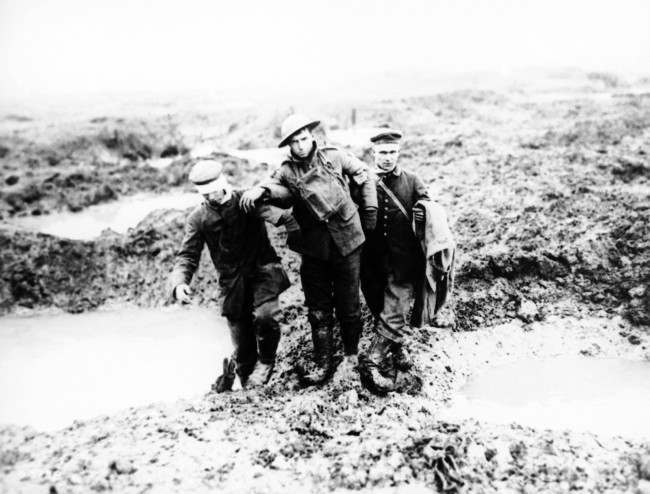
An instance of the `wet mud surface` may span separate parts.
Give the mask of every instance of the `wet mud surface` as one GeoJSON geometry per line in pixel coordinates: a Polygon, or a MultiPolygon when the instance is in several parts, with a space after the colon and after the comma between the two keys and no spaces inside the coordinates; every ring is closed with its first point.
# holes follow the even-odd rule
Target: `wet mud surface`
{"type": "MultiPolygon", "coordinates": [[[[470,376],[494,364],[529,358],[568,355],[649,360],[650,288],[650,224],[650,101],[647,92],[605,88],[587,79],[582,90],[563,91],[561,96],[523,91],[464,91],[360,105],[356,112],[361,127],[387,122],[407,132],[400,163],[406,168],[418,172],[449,212],[460,252],[454,303],[457,328],[422,328],[411,346],[417,362],[417,375],[399,375],[400,391],[382,399],[363,390],[356,375],[338,375],[322,389],[300,389],[293,366],[312,349],[298,279],[298,258],[285,247],[285,231],[269,229],[294,284],[282,299],[282,337],[279,363],[269,389],[199,397],[185,402],[157,404],[83,422],[51,434],[13,426],[0,429],[0,485],[9,489],[40,492],[53,486],[57,492],[117,491],[121,492],[222,490],[226,492],[284,492],[292,488],[313,491],[378,489],[383,493],[408,486],[408,492],[453,489],[469,492],[644,492],[650,485],[650,442],[636,437],[602,437],[593,434],[443,419],[440,411],[470,376]],[[447,466],[456,464],[459,480],[447,466]]],[[[5,226],[0,229],[0,309],[4,314],[54,308],[76,313],[105,305],[162,306],[168,302],[167,276],[182,233],[184,213],[176,211],[156,211],[124,235],[105,233],[95,241],[73,241],[5,226]]],[[[98,183],[113,185],[98,178],[114,172],[121,187],[116,195],[183,184],[193,144],[184,144],[187,149],[167,169],[146,166],[146,158],[119,157],[129,166],[96,166],[98,183]],[[139,181],[142,173],[155,179],[139,181]]],[[[29,171],[24,165],[35,146],[26,136],[20,149],[12,133],[0,139],[9,150],[2,158],[4,218],[28,213],[29,207],[16,208],[7,198],[26,178],[8,185],[8,177],[29,171]]],[[[272,146],[273,136],[266,126],[282,117],[243,120],[222,135],[222,148],[272,146]]],[[[216,309],[219,303],[213,271],[205,254],[194,285],[198,303],[216,309]]],[[[263,166],[232,158],[231,175],[247,185],[265,171],[263,166]]],[[[57,185],[50,194],[26,203],[66,209],[57,185]]],[[[39,190],[50,165],[41,159],[32,171],[39,190]]],[[[164,139],[154,139],[152,156],[159,157],[164,139]]],[[[336,122],[344,110],[329,109],[328,120],[336,122]]],[[[371,323],[367,318],[363,342],[366,346],[371,323]]],[[[83,165],[71,158],[65,166],[74,169],[83,165]]],[[[369,157],[365,148],[351,147],[360,156],[369,157]]],[[[131,150],[126,138],[119,145],[131,150]]]]}

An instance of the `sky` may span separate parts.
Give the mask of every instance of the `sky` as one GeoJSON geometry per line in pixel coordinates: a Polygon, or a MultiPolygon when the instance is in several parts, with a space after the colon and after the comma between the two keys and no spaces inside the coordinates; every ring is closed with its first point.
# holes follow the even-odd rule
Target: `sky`
{"type": "Polygon", "coordinates": [[[528,67],[555,68],[576,67],[581,69],[650,74],[650,1],[642,0],[353,0],[308,1],[200,0],[167,1],[127,0],[0,0],[0,94],[6,98],[40,95],[64,95],[145,91],[164,93],[192,90],[245,88],[259,92],[271,87],[298,88],[312,86],[326,87],[330,82],[352,80],[363,75],[414,70],[439,74],[479,71],[505,72],[528,67]]]}

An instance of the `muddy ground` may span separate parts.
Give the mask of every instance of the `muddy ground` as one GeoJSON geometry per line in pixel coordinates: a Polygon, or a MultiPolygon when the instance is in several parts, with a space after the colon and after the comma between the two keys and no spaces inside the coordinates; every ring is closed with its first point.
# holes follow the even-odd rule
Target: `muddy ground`
{"type": "MultiPolygon", "coordinates": [[[[591,75],[571,83],[557,79],[553,88],[514,87],[453,92],[356,105],[358,126],[396,125],[407,133],[400,162],[405,168],[418,172],[449,212],[460,252],[454,301],[457,328],[422,328],[413,346],[420,378],[400,376],[401,392],[380,399],[365,392],[355,376],[338,376],[322,389],[301,390],[297,385],[292,366],[311,351],[305,311],[297,280],[298,258],[284,247],[284,231],[271,228],[272,237],[295,284],[283,298],[283,338],[278,369],[269,388],[129,410],[119,415],[78,423],[53,435],[9,426],[0,430],[2,481],[6,490],[76,492],[113,490],[123,492],[221,489],[228,492],[280,492],[306,485],[313,491],[405,488],[417,492],[443,488],[454,477],[434,474],[444,459],[456,462],[467,492],[650,492],[650,443],[634,438],[602,438],[587,434],[438,420],[438,410],[470,375],[490,363],[533,356],[577,354],[649,360],[650,279],[650,87],[645,79],[630,84],[591,75]]],[[[209,143],[227,162],[233,181],[248,186],[266,171],[263,166],[224,155],[224,148],[272,146],[281,114],[257,116],[243,112],[241,118],[197,115],[190,126],[181,116],[149,121],[106,119],[50,127],[17,115],[5,115],[0,140],[2,180],[0,211],[5,219],[77,209],[138,191],[161,191],[184,185],[187,169],[206,137],[187,131],[202,121],[219,125],[209,143]]],[[[159,210],[125,235],[107,232],[93,242],[72,241],[4,226],[0,230],[0,309],[4,313],[52,309],[80,312],[108,304],[163,305],[169,301],[166,280],[182,231],[183,213],[159,210]]],[[[200,303],[217,306],[216,281],[206,255],[194,284],[200,303]]],[[[347,129],[350,107],[324,111],[326,130],[347,129]]],[[[350,147],[357,155],[368,158],[367,148],[350,147]]]]}

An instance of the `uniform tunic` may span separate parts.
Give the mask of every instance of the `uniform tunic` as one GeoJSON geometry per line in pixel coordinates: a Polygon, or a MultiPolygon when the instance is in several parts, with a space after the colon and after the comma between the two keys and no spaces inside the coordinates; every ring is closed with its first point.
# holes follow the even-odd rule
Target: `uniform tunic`
{"type": "Polygon", "coordinates": [[[231,199],[223,205],[215,207],[206,202],[198,206],[188,217],[181,247],[177,254],[175,265],[171,277],[172,288],[183,283],[188,284],[197,268],[204,245],[207,244],[212,261],[219,275],[220,292],[223,297],[222,314],[230,319],[240,319],[260,305],[278,296],[289,287],[288,277],[280,265],[280,260],[268,237],[264,220],[255,214],[247,214],[238,206],[242,191],[234,191],[231,199]]]}
{"type": "Polygon", "coordinates": [[[376,229],[368,235],[363,251],[361,274],[361,287],[368,305],[372,313],[383,321],[384,330],[388,326],[392,327],[389,337],[394,340],[398,340],[398,334],[403,332],[412,295],[413,288],[421,279],[424,273],[425,261],[419,242],[412,228],[413,206],[420,200],[429,199],[425,185],[417,175],[397,167],[393,172],[380,175],[378,179],[397,197],[408,214],[408,219],[378,184],[377,191],[379,209],[376,229]]]}

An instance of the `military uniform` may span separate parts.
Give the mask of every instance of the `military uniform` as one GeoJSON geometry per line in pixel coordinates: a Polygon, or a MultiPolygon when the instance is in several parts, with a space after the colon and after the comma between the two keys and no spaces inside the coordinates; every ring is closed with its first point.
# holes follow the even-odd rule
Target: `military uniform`
{"type": "Polygon", "coordinates": [[[360,160],[334,147],[319,148],[315,142],[311,152],[306,158],[301,159],[290,153],[273,177],[261,186],[266,190],[266,198],[272,201],[285,201],[289,198],[293,204],[293,214],[300,227],[302,241],[296,248],[302,256],[301,279],[313,338],[315,329],[332,325],[334,307],[341,327],[345,355],[356,355],[362,327],[359,297],[359,285],[361,246],[365,239],[361,218],[350,196],[348,180],[353,181],[360,189],[361,204],[367,227],[371,230],[376,216],[377,201],[374,183],[368,178],[367,167],[360,160]]]}
{"type": "Polygon", "coordinates": [[[198,266],[203,248],[207,244],[212,261],[219,275],[219,284],[222,301],[222,313],[227,319],[234,348],[234,359],[237,373],[244,384],[258,361],[271,365],[274,361],[280,333],[276,316],[279,309],[278,296],[289,287],[288,277],[280,264],[280,260],[269,240],[263,219],[257,214],[246,214],[239,206],[240,191],[233,191],[232,196],[225,204],[215,206],[206,201],[196,208],[187,219],[184,237],[171,276],[171,287],[189,283],[198,266]]]}
{"type": "Polygon", "coordinates": [[[425,260],[420,244],[413,231],[412,225],[414,205],[420,200],[430,199],[425,186],[418,176],[397,166],[393,171],[379,175],[379,179],[399,200],[408,215],[408,219],[381,186],[377,186],[379,209],[376,229],[368,235],[363,251],[361,277],[361,287],[370,310],[379,320],[377,331],[395,342],[401,342],[408,333],[409,327],[407,317],[416,284],[421,282],[425,267],[425,260]]]}

